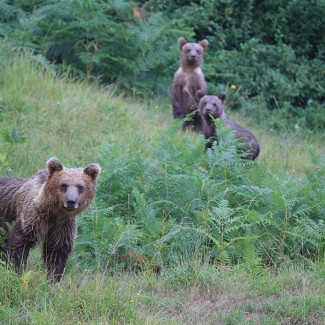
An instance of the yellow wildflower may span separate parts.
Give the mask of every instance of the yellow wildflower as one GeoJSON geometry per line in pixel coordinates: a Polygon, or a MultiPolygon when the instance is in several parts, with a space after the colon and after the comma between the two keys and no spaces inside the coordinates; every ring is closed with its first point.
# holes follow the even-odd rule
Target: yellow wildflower
{"type": "Polygon", "coordinates": [[[134,302],[135,301],[131,299],[130,302],[134,302]]]}
{"type": "Polygon", "coordinates": [[[231,85],[231,89],[236,89],[236,85],[231,85]]]}

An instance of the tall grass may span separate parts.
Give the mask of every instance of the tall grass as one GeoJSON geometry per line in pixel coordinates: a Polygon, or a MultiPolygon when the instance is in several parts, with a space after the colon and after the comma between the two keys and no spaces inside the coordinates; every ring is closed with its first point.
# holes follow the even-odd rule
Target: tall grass
{"type": "Polygon", "coordinates": [[[134,140],[129,130],[146,130],[146,138],[154,137],[156,125],[163,128],[172,120],[165,112],[161,112],[155,104],[141,105],[119,96],[113,97],[115,86],[100,87],[81,80],[68,80],[64,77],[57,77],[54,71],[49,67],[46,73],[43,68],[48,66],[46,62],[40,60],[27,51],[23,51],[14,58],[3,50],[0,83],[1,128],[4,133],[14,129],[26,138],[24,142],[12,144],[4,139],[1,144],[2,155],[7,154],[6,165],[12,167],[14,162],[19,168],[13,169],[13,176],[27,176],[31,173],[44,167],[44,162],[51,156],[56,156],[60,158],[67,164],[82,164],[97,159],[99,149],[101,144],[106,141],[111,142],[125,143],[131,148],[135,145],[134,140]],[[30,159],[26,160],[27,152],[30,159]]]}
{"type": "Polygon", "coordinates": [[[323,267],[305,273],[300,267],[284,266],[274,272],[262,269],[257,272],[242,266],[219,268],[208,264],[198,265],[193,268],[189,263],[181,263],[178,267],[167,269],[158,276],[150,272],[142,273],[118,273],[108,276],[98,272],[81,268],[76,265],[67,272],[63,281],[57,285],[50,284],[46,281],[43,271],[36,265],[19,277],[11,270],[0,267],[1,282],[0,299],[0,318],[3,324],[147,324],[295,324],[322,324],[325,314],[323,293],[325,288],[323,280],[324,274],[323,267]]]}

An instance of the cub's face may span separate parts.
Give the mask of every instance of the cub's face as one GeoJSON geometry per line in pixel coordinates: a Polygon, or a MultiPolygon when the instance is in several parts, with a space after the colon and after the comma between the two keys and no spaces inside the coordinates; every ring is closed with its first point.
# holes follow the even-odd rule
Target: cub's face
{"type": "Polygon", "coordinates": [[[201,116],[206,119],[209,119],[209,115],[212,115],[216,120],[216,118],[220,118],[224,111],[224,105],[227,95],[225,92],[221,92],[218,96],[206,96],[205,93],[200,90],[198,90],[195,95],[196,102],[198,102],[199,111],[201,116]]]}
{"type": "Polygon", "coordinates": [[[49,177],[46,183],[46,190],[49,198],[55,207],[56,210],[61,211],[65,214],[69,213],[69,210],[73,216],[74,215],[86,210],[94,198],[96,191],[96,186],[97,178],[101,170],[99,165],[94,163],[89,165],[83,169],[74,169],[64,168],[57,158],[51,158],[48,162],[47,166],[48,166],[49,177]]]}
{"type": "Polygon", "coordinates": [[[203,49],[199,44],[193,43],[188,43],[182,47],[181,56],[184,62],[185,62],[189,65],[200,66],[203,62],[203,49]]]}
{"type": "Polygon", "coordinates": [[[199,110],[201,115],[205,117],[209,117],[209,114],[213,116],[216,120],[216,118],[220,118],[222,114],[224,109],[223,106],[223,102],[216,96],[205,96],[200,99],[199,106],[199,110]]]}
{"type": "Polygon", "coordinates": [[[208,44],[208,40],[204,40],[199,43],[188,43],[184,38],[180,38],[178,41],[181,52],[180,55],[181,61],[181,65],[183,66],[198,67],[202,65],[203,61],[203,54],[208,44]]]}

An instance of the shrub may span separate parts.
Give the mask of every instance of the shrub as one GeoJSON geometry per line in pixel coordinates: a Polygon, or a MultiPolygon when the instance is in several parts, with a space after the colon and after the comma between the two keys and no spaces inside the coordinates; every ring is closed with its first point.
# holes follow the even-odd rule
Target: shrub
{"type": "Polygon", "coordinates": [[[103,167],[104,172],[99,189],[96,208],[79,222],[79,233],[77,251],[79,258],[109,266],[127,267],[133,255],[132,267],[136,256],[138,267],[152,267],[163,264],[174,265],[176,257],[189,258],[197,256],[219,263],[236,263],[243,261],[254,267],[279,263],[287,258],[296,260],[321,258],[324,252],[324,232],[325,228],[324,211],[324,182],[320,176],[324,174],[323,159],[311,151],[316,168],[306,171],[308,179],[289,174],[283,170],[271,170],[261,163],[243,161],[237,154],[238,141],[232,139],[232,131],[223,127],[222,123],[218,123],[218,129],[221,140],[220,145],[208,150],[206,155],[201,154],[203,150],[202,137],[195,144],[188,139],[185,143],[175,142],[174,135],[178,124],[174,123],[169,130],[161,134],[160,144],[155,148],[139,137],[139,145],[146,146],[149,156],[145,158],[137,153],[110,145],[103,146],[100,162],[103,167]]]}

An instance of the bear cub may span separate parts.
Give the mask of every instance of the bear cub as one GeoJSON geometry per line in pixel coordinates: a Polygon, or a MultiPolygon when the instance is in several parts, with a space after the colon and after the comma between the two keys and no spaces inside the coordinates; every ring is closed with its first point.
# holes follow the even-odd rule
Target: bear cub
{"type": "Polygon", "coordinates": [[[0,226],[6,229],[5,222],[16,221],[8,234],[6,244],[2,252],[5,258],[12,261],[17,272],[26,265],[29,252],[38,242],[43,242],[43,258],[48,270],[48,275],[58,281],[62,278],[68,257],[73,247],[77,231],[76,222],[76,216],[87,209],[95,197],[97,178],[101,171],[100,165],[93,163],[83,169],[65,168],[57,158],[50,158],[47,163],[47,170],[40,170],[30,178],[0,177],[0,226]]]}
{"type": "Polygon", "coordinates": [[[210,115],[215,119],[219,118],[225,121],[225,127],[232,127],[235,131],[235,138],[246,138],[245,141],[248,145],[242,150],[250,154],[241,157],[244,159],[249,160],[254,160],[259,155],[260,149],[258,142],[255,136],[248,130],[232,121],[228,115],[224,113],[224,105],[227,94],[225,92],[221,92],[218,96],[206,96],[202,91],[198,91],[196,95],[199,102],[199,112],[202,119],[202,126],[205,139],[211,138],[211,141],[206,143],[205,150],[212,147],[212,142],[216,140],[218,144],[217,130],[214,122],[210,115]]]}
{"type": "MultiPolygon", "coordinates": [[[[203,73],[202,74],[201,66],[203,62],[203,55],[208,45],[208,41],[205,39],[198,43],[188,43],[185,38],[179,38],[178,42],[180,50],[180,68],[175,72],[174,78],[171,95],[172,95],[172,102],[174,118],[182,119],[188,114],[197,110],[196,92],[199,90],[205,94],[207,93],[207,88],[203,73]]],[[[195,121],[193,122],[186,122],[186,126],[195,125],[195,121]]],[[[194,121],[197,116],[197,114],[195,114],[194,121]]]]}

